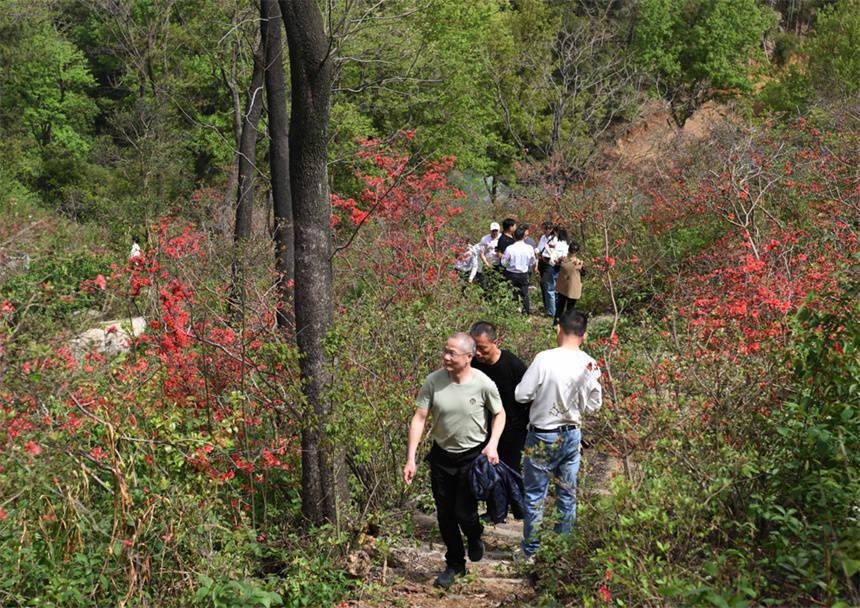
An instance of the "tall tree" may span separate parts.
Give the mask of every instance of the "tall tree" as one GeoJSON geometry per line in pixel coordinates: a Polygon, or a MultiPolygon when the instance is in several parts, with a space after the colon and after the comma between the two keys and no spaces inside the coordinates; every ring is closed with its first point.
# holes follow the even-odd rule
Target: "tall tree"
{"type": "Polygon", "coordinates": [[[519,149],[528,151],[532,158],[548,161],[558,193],[584,172],[598,154],[600,142],[614,122],[633,110],[639,103],[639,79],[625,49],[623,21],[612,14],[612,3],[592,8],[587,2],[576,3],[576,11],[567,5],[560,10],[546,0],[521,0],[516,8],[503,15],[500,31],[510,31],[510,36],[497,36],[489,47],[494,64],[500,67],[493,76],[506,130],[519,149]]]}
{"type": "Polygon", "coordinates": [[[329,376],[324,340],[331,326],[333,311],[330,217],[331,205],[328,186],[327,149],[331,87],[334,67],[330,41],[326,33],[322,14],[315,0],[279,0],[286,31],[289,52],[291,83],[291,102],[289,160],[295,235],[295,282],[294,303],[297,342],[301,355],[300,365],[304,392],[310,416],[305,418],[302,431],[302,511],[309,520],[316,523],[336,520],[338,508],[338,483],[326,430],[331,409],[326,394],[329,376]]]}
{"type": "Polygon", "coordinates": [[[265,51],[265,80],[270,141],[269,150],[274,221],[275,262],[279,300],[277,319],[280,328],[288,325],[290,318],[290,286],[293,279],[294,267],[293,225],[292,203],[290,192],[289,155],[289,133],[281,27],[283,20],[276,0],[261,0],[261,22],[265,51]]]}
{"type": "Polygon", "coordinates": [[[234,241],[248,240],[251,236],[254,200],[254,191],[257,171],[256,160],[256,148],[259,123],[262,111],[263,83],[265,66],[264,51],[264,42],[262,38],[254,54],[254,66],[247,94],[248,98],[237,157],[238,165],[238,193],[234,237],[234,241]]]}

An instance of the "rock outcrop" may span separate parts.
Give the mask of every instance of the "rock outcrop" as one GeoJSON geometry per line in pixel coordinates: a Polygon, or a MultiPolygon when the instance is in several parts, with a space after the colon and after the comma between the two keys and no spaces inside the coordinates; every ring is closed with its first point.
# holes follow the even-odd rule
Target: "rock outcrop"
{"type": "Polygon", "coordinates": [[[144,332],[147,324],[143,317],[135,317],[128,319],[119,319],[101,323],[99,327],[92,328],[80,334],[70,341],[69,347],[74,357],[80,358],[93,350],[108,357],[112,357],[128,351],[130,347],[131,339],[140,335],[144,332]]]}

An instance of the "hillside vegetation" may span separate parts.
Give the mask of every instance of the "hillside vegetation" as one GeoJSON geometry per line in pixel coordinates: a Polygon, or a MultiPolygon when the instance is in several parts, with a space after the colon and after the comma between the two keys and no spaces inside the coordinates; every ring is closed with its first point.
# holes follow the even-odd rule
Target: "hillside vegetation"
{"type": "Polygon", "coordinates": [[[217,0],[47,1],[0,0],[0,138],[6,151],[0,185],[0,606],[328,606],[387,600],[389,558],[400,548],[418,545],[414,511],[432,509],[426,466],[409,488],[401,480],[408,421],[423,378],[436,367],[445,336],[483,318],[500,325],[502,345],[527,360],[556,341],[548,319],[522,316],[507,288],[481,289],[458,280],[452,261],[495,220],[560,221],[581,244],[587,269],[581,306],[591,317],[586,348],[604,370],[604,406],[584,427],[592,452],[621,464],[606,488],[585,494],[571,536],[548,539],[530,568],[535,588],[518,601],[541,606],[851,606],[860,604],[860,346],[858,283],[860,208],[860,5],[857,0],[772,2],[749,0],[500,1],[334,2],[323,7],[336,58],[328,146],[333,278],[331,328],[324,337],[323,393],[310,401],[293,303],[295,284],[276,267],[272,105],[261,84],[260,7],[217,0]],[[307,509],[307,429],[319,430],[319,450],[326,453],[337,516],[320,520],[307,509]],[[118,356],[76,346],[73,338],[98,325],[125,342],[118,356]],[[236,210],[250,196],[250,238],[235,235],[236,210]],[[142,335],[125,337],[133,317],[147,321],[142,335]],[[130,259],[131,236],[139,237],[143,254],[130,259]],[[246,130],[255,102],[260,122],[246,130]]]}

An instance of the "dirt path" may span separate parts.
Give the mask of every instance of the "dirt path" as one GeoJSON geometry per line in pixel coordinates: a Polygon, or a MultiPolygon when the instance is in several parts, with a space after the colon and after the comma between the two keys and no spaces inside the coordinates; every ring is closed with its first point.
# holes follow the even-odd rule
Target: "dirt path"
{"type": "MultiPolygon", "coordinates": [[[[435,517],[414,510],[412,516],[415,527],[414,543],[403,538],[400,545],[393,547],[382,566],[375,566],[365,579],[365,584],[345,606],[368,608],[399,607],[408,608],[484,608],[531,606],[535,597],[534,590],[523,569],[512,561],[512,553],[522,539],[522,522],[509,518],[507,523],[494,526],[486,526],[483,538],[486,546],[485,557],[478,563],[467,563],[468,575],[459,580],[447,591],[432,586],[436,576],[444,566],[444,547],[438,534],[435,517]]],[[[620,461],[599,453],[586,454],[580,485],[585,494],[579,493],[580,499],[588,499],[587,495],[592,493],[605,494],[612,475],[623,474],[620,461]]]]}
{"type": "Polygon", "coordinates": [[[367,600],[360,597],[347,602],[348,606],[367,608],[397,607],[432,608],[451,608],[455,607],[484,608],[505,606],[526,605],[533,592],[532,586],[511,560],[512,552],[522,537],[522,523],[509,518],[507,523],[494,526],[486,526],[483,538],[486,546],[484,558],[479,562],[467,564],[468,574],[446,591],[432,586],[436,576],[444,566],[444,545],[439,541],[435,517],[416,512],[413,516],[417,535],[431,540],[421,540],[410,546],[403,545],[393,548],[385,566],[373,570],[367,580],[368,585],[360,595],[367,595],[367,600]]]}

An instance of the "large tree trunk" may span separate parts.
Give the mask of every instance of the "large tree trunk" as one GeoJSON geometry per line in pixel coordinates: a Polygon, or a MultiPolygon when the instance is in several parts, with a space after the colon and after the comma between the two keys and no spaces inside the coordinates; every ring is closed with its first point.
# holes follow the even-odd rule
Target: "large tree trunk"
{"type": "Polygon", "coordinates": [[[291,323],[290,285],[294,276],[293,216],[290,190],[288,117],[286,105],[286,96],[281,29],[282,20],[280,10],[276,0],[261,0],[261,29],[265,46],[265,80],[269,119],[271,184],[275,225],[274,230],[275,260],[279,306],[276,314],[279,327],[286,327],[291,323]]]}
{"type": "Polygon", "coordinates": [[[304,515],[316,523],[337,520],[339,488],[344,486],[338,482],[332,455],[333,450],[326,437],[326,426],[331,411],[326,392],[329,376],[323,341],[331,326],[333,315],[330,218],[331,214],[327,169],[327,141],[329,117],[329,100],[333,71],[333,62],[321,12],[315,0],[278,0],[286,27],[291,72],[290,181],[295,225],[295,279],[294,302],[297,343],[301,353],[301,375],[310,415],[302,424],[302,507],[304,515]]]}
{"type": "MultiPolygon", "coordinates": [[[[222,66],[221,72],[223,79],[230,91],[233,108],[233,125],[235,149],[238,151],[241,145],[241,141],[243,121],[242,116],[241,97],[237,80],[237,69],[239,49],[238,40],[234,40],[231,49],[231,56],[229,76],[222,66]]],[[[227,185],[225,189],[224,201],[225,215],[230,216],[230,221],[223,223],[224,235],[229,234],[231,224],[235,222],[235,210],[237,199],[238,169],[238,152],[231,165],[227,180],[227,185]]],[[[238,12],[233,19],[233,27],[238,27],[238,12]]],[[[219,227],[223,226],[219,220],[219,227]]]]}
{"type": "Polygon", "coordinates": [[[256,163],[256,146],[258,135],[258,127],[262,111],[264,63],[263,52],[263,41],[254,52],[254,64],[251,81],[248,90],[248,99],[243,124],[238,155],[238,194],[234,234],[234,241],[238,243],[243,240],[250,240],[251,234],[254,199],[254,190],[257,170],[256,163]]]}

